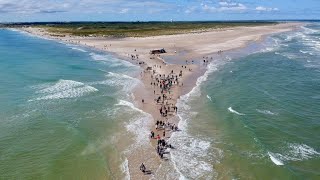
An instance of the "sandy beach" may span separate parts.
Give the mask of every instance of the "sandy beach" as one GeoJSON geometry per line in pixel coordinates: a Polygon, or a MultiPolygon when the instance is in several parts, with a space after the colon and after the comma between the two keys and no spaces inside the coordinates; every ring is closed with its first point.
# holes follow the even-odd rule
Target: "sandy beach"
{"type": "MultiPolygon", "coordinates": [[[[239,27],[213,30],[209,32],[184,34],[178,35],[159,36],[142,38],[121,38],[121,39],[102,37],[79,37],[67,35],[63,36],[47,32],[45,29],[33,28],[22,28],[21,30],[40,37],[57,40],[73,44],[77,44],[87,46],[111,53],[134,64],[140,65],[142,70],[139,76],[145,87],[137,87],[133,93],[137,107],[152,116],[153,122],[144,124],[147,128],[154,132],[156,137],[159,135],[162,139],[169,140],[171,133],[177,133],[171,129],[172,125],[177,125],[179,121],[174,108],[180,96],[190,91],[195,85],[197,78],[201,76],[206,70],[206,66],[209,64],[213,54],[222,53],[225,51],[244,47],[251,42],[261,40],[264,36],[293,30],[302,24],[297,23],[280,23],[282,24],[264,26],[250,27],[239,27]],[[151,50],[165,48],[166,54],[150,54],[151,50]],[[163,128],[155,128],[156,121],[162,121],[170,125],[163,128]],[[167,112],[162,114],[158,113],[160,109],[167,112]],[[160,97],[159,102],[155,101],[160,97]],[[165,130],[165,136],[162,135],[165,130]]],[[[170,154],[164,154],[164,159],[160,158],[155,149],[157,148],[157,138],[150,138],[150,143],[129,153],[127,157],[130,179],[147,179],[163,177],[165,176],[158,171],[162,163],[167,163],[165,159],[170,160],[170,154]],[[139,168],[142,162],[145,164],[147,170],[153,172],[149,175],[144,175],[139,168]]]]}

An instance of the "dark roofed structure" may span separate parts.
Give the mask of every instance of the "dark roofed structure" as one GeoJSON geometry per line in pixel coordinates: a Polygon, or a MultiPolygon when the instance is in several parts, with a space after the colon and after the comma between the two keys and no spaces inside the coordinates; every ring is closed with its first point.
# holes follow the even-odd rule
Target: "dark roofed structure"
{"type": "Polygon", "coordinates": [[[166,53],[165,49],[161,48],[163,49],[153,50],[152,51],[151,49],[150,54],[157,54],[166,53]]]}

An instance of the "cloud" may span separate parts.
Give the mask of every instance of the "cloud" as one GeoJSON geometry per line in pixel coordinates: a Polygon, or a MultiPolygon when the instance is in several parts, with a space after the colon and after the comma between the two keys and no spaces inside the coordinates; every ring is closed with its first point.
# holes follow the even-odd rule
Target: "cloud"
{"type": "Polygon", "coordinates": [[[210,5],[202,3],[202,8],[204,11],[211,12],[243,12],[247,10],[248,8],[244,4],[230,1],[220,1],[217,6],[210,5]]]}
{"type": "Polygon", "coordinates": [[[279,9],[277,8],[271,8],[260,6],[259,6],[254,9],[257,11],[268,11],[266,12],[275,11],[279,11],[279,9]]]}
{"type": "Polygon", "coordinates": [[[129,10],[135,10],[132,12],[142,12],[140,13],[149,12],[158,12],[170,9],[174,9],[171,3],[164,3],[159,1],[153,0],[98,0],[61,0],[57,1],[49,0],[0,0],[0,13],[28,14],[39,13],[53,13],[70,12],[93,13],[99,12],[104,13],[128,13],[129,10]]]}
{"type": "Polygon", "coordinates": [[[244,4],[238,3],[233,3],[229,4],[227,6],[223,6],[218,9],[220,11],[243,11],[248,9],[244,4]]]}
{"type": "Polygon", "coordinates": [[[46,1],[28,0],[0,0],[0,12],[3,13],[13,13],[17,14],[28,13],[52,13],[65,12],[70,8],[70,4],[67,2],[56,3],[52,1],[44,0],[46,1]]]}
{"type": "Polygon", "coordinates": [[[130,10],[127,8],[122,9],[119,13],[121,14],[124,14],[128,12],[130,10]]]}
{"type": "Polygon", "coordinates": [[[220,6],[237,6],[237,3],[233,2],[220,1],[220,3],[219,1],[220,6]]]}
{"type": "Polygon", "coordinates": [[[187,8],[184,12],[187,14],[188,14],[192,13],[196,11],[197,7],[194,6],[192,7],[187,8]]]}
{"type": "Polygon", "coordinates": [[[202,7],[203,10],[209,12],[216,12],[217,8],[213,6],[209,6],[206,4],[205,3],[202,7]]]}

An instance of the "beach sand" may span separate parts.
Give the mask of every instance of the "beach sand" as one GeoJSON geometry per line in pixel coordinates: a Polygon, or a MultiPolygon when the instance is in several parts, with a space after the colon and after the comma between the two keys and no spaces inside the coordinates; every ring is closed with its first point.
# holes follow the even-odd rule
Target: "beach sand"
{"type": "MultiPolygon", "coordinates": [[[[181,70],[184,74],[179,81],[179,85],[174,85],[171,90],[170,94],[166,93],[169,98],[168,103],[175,105],[180,96],[190,91],[195,85],[197,78],[203,74],[206,69],[203,63],[204,57],[208,57],[209,63],[211,56],[219,51],[225,51],[240,48],[246,46],[249,42],[261,40],[264,36],[276,33],[290,31],[302,24],[295,23],[280,23],[282,24],[273,25],[250,27],[239,27],[214,30],[209,32],[162,36],[139,38],[125,38],[119,39],[103,37],[79,37],[71,36],[59,37],[46,31],[45,29],[33,28],[22,28],[22,30],[37,36],[62,41],[69,43],[83,45],[95,48],[104,51],[110,52],[115,54],[121,58],[129,61],[135,64],[141,63],[142,71],[139,78],[143,81],[144,87],[137,87],[133,92],[136,102],[136,106],[140,109],[151,115],[153,119],[153,123],[146,123],[144,126],[158,134],[162,137],[163,130],[156,131],[154,124],[157,120],[178,124],[179,120],[174,112],[170,112],[167,118],[161,116],[159,112],[161,105],[156,103],[154,99],[161,95],[160,88],[150,84],[155,81],[151,77],[151,75],[155,76],[152,71],[147,71],[146,68],[151,67],[158,74],[162,74],[169,75],[172,70],[176,76],[181,70]],[[168,53],[158,56],[150,55],[150,50],[165,48],[168,53]],[[170,63],[166,63],[166,57],[168,57],[170,63]],[[139,57],[132,60],[132,55],[139,57]],[[188,64],[185,63],[188,59],[188,64]],[[144,98],[144,103],[141,102],[144,98]]],[[[156,154],[156,140],[152,139],[149,144],[136,149],[129,153],[128,158],[128,166],[131,179],[149,179],[155,177],[162,177],[161,173],[157,171],[162,163],[166,163],[156,154]],[[138,169],[142,162],[155,174],[151,175],[145,175],[138,169]]],[[[170,137],[171,131],[166,131],[166,140],[170,137]]],[[[170,159],[170,155],[164,155],[170,159]]]]}

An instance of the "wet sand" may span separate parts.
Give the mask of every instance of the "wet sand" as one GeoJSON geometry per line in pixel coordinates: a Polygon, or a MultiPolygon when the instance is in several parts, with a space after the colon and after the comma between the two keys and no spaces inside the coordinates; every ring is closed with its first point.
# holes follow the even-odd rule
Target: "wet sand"
{"type": "MultiPolygon", "coordinates": [[[[211,32],[178,35],[137,38],[128,38],[118,39],[102,37],[78,37],[72,36],[58,37],[42,29],[34,28],[23,28],[22,30],[37,36],[62,41],[69,43],[83,45],[112,53],[135,64],[140,64],[142,70],[139,78],[141,79],[144,85],[143,87],[137,87],[133,92],[137,107],[152,116],[152,122],[144,124],[150,131],[154,131],[156,136],[158,134],[162,137],[163,130],[156,130],[154,125],[157,120],[160,120],[178,125],[179,119],[174,112],[169,112],[167,117],[162,117],[159,112],[161,104],[156,103],[154,99],[161,95],[160,88],[150,84],[156,80],[150,77],[159,74],[169,75],[172,70],[176,76],[181,70],[183,75],[179,80],[179,85],[174,84],[170,90],[170,94],[166,93],[169,98],[168,103],[175,105],[180,96],[190,91],[195,85],[197,78],[205,72],[205,64],[202,63],[204,59],[210,62],[211,55],[221,50],[224,51],[244,47],[250,42],[259,40],[264,36],[276,33],[290,31],[301,25],[297,23],[284,23],[282,24],[265,26],[249,27],[240,27],[215,30],[211,32]],[[168,52],[163,56],[151,55],[149,50],[164,48],[168,52]],[[145,70],[150,66],[152,70],[145,70]],[[167,61],[165,57],[170,57],[167,61]],[[135,55],[135,58],[130,58],[135,55]],[[185,63],[188,59],[188,64],[185,63]],[[155,70],[155,75],[152,71],[155,70]],[[144,98],[144,103],[141,102],[144,98]],[[170,63],[169,65],[165,61],[170,63]]],[[[164,161],[156,154],[156,139],[151,139],[149,143],[138,148],[129,153],[127,158],[130,177],[132,179],[148,179],[161,176],[161,172],[156,172],[164,161]],[[142,162],[153,172],[153,175],[145,175],[138,169],[142,162]]],[[[172,132],[167,130],[165,139],[169,138],[172,132]]],[[[170,155],[165,155],[170,161],[170,155]]]]}

